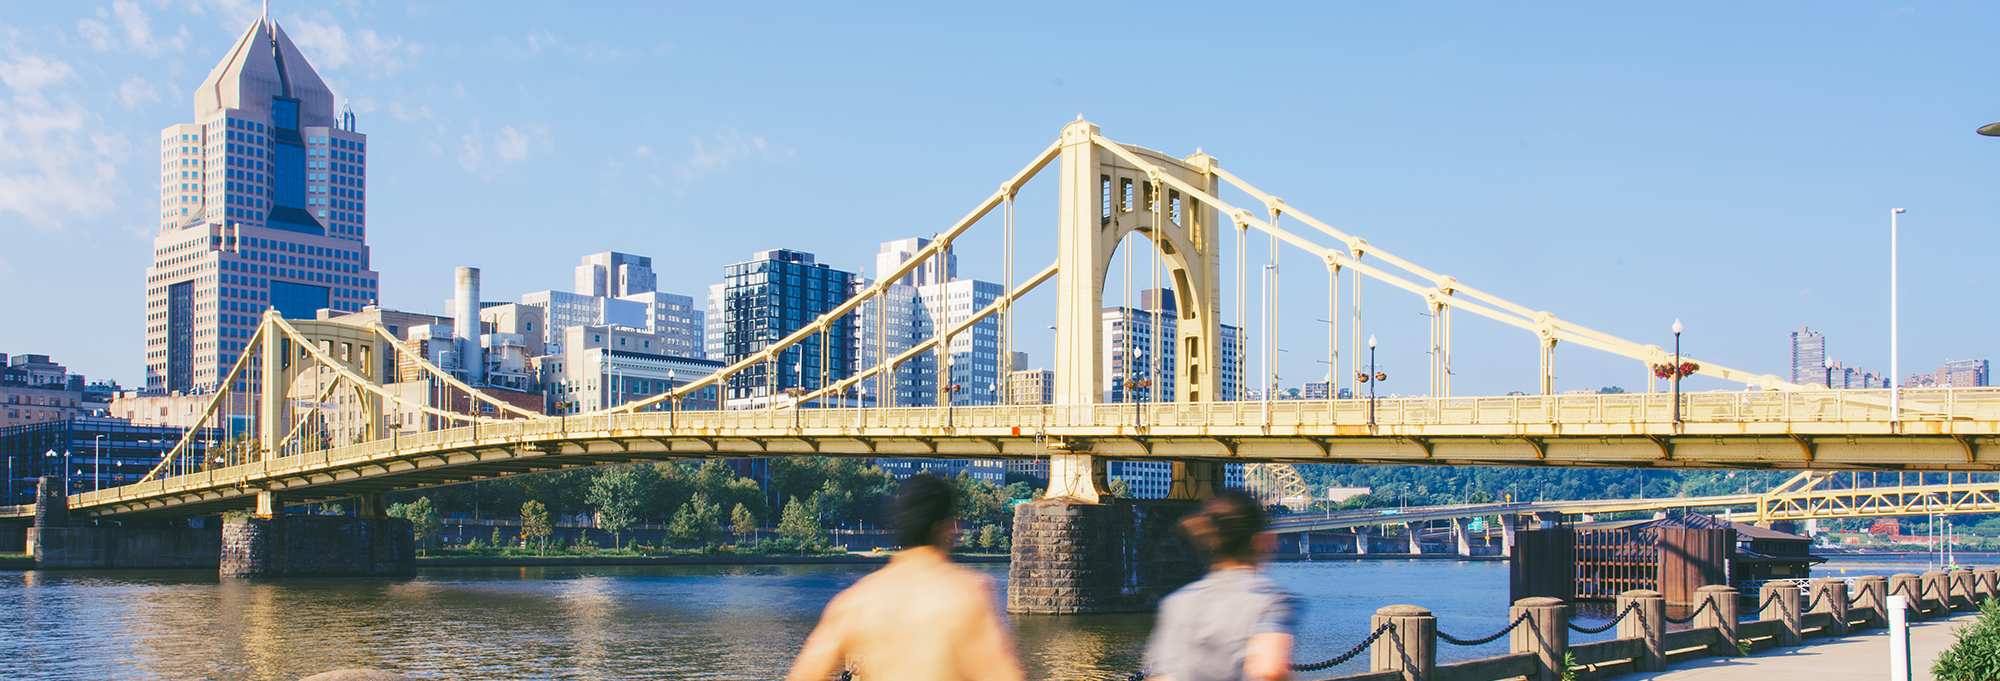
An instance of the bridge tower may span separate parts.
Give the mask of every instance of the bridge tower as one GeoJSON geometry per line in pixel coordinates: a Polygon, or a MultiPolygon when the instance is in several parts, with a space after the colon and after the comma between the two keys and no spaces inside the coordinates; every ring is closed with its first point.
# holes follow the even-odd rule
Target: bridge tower
{"type": "MultiPolygon", "coordinates": [[[[1127,235],[1138,234],[1156,249],[1168,273],[1164,282],[1175,295],[1177,337],[1159,341],[1174,344],[1174,400],[1182,403],[1234,398],[1220,395],[1220,250],[1215,209],[1171,187],[1166,177],[1214,195],[1219,186],[1213,159],[1200,153],[1180,160],[1153,150],[1117,144],[1101,136],[1097,126],[1080,119],[1064,128],[1060,140],[1056,383],[1055,404],[1086,408],[1100,403],[1107,376],[1102,325],[1103,293],[1112,258],[1127,235]]],[[[1222,483],[1221,462],[1175,462],[1169,500],[1108,500],[1106,460],[1085,447],[1050,452],[1050,488],[1044,499],[1017,506],[1007,610],[1022,613],[1150,611],[1159,597],[1202,574],[1198,555],[1180,536],[1175,522],[1222,483]]]]}
{"type": "Polygon", "coordinates": [[[1102,315],[1104,285],[1116,248],[1128,234],[1137,233],[1154,243],[1168,269],[1168,281],[1179,307],[1175,401],[1216,401],[1219,382],[1220,276],[1216,210],[1170,188],[1151,172],[1163,173],[1215,194],[1219,179],[1209,171],[1215,160],[1201,153],[1179,160],[1147,148],[1119,145],[1120,151],[1143,160],[1154,168],[1144,170],[1123,155],[1101,144],[1097,126],[1081,119],[1063,129],[1060,167],[1057,340],[1055,403],[1061,405],[1091,405],[1100,402],[1104,381],[1102,315]]]}
{"type": "Polygon", "coordinates": [[[261,369],[257,437],[258,449],[270,456],[284,456],[384,437],[381,397],[355,385],[356,379],[379,386],[384,380],[383,358],[393,356],[383,352],[377,335],[371,329],[336,322],[279,319],[276,311],[267,311],[268,322],[290,325],[310,344],[295,342],[287,333],[261,333],[261,369]]]}

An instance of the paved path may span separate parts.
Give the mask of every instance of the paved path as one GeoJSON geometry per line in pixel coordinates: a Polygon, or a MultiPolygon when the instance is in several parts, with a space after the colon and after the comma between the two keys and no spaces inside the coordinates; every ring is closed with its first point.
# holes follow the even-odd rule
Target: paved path
{"type": "MultiPolygon", "coordinates": [[[[1886,630],[1873,629],[1838,639],[1810,639],[1802,647],[1774,649],[1743,658],[1707,658],[1674,666],[1665,672],[1624,675],[1618,679],[1674,681],[1831,681],[1839,679],[1861,679],[1878,680],[1888,678],[1888,640],[1886,630]]],[[[1912,681],[1934,681],[1928,670],[1936,658],[1954,642],[1952,629],[1977,619],[1969,612],[1947,619],[1915,623],[1911,627],[1912,681]]]]}

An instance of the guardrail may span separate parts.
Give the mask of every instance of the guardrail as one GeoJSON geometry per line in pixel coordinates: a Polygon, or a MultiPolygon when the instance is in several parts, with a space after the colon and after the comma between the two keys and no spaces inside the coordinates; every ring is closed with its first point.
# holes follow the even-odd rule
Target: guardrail
{"type": "MultiPolygon", "coordinates": [[[[1629,673],[1665,671],[1671,665],[1710,656],[1735,656],[1800,645],[1809,639],[1845,636],[1860,629],[1887,626],[1882,609],[1895,581],[1906,591],[1925,594],[1912,605],[1912,619],[1944,618],[1955,611],[1976,611],[1978,601],[2000,597],[2000,570],[1984,569],[1854,579],[1859,590],[1850,595],[1849,580],[1838,578],[1813,579],[1805,590],[1788,580],[1773,580],[1760,588],[1757,608],[1739,613],[1739,590],[1724,586],[1701,587],[1690,616],[1677,619],[1666,615],[1664,597],[1656,591],[1636,590],[1619,595],[1617,616],[1598,627],[1585,627],[1571,622],[1571,605],[1554,598],[1521,598],[1510,608],[1510,625],[1492,635],[1476,639],[1459,638],[1439,631],[1430,609],[1401,604],[1380,609],[1372,619],[1368,671],[1329,678],[1325,681],[1497,681],[1525,677],[1531,681],[1597,681],[1629,673]],[[1438,645],[1479,645],[1497,640],[1509,636],[1509,653],[1450,664],[1436,663],[1438,645]],[[1570,645],[1569,632],[1600,633],[1616,628],[1616,639],[1570,645]],[[1687,627],[1668,632],[1669,623],[1687,627]]],[[[1299,665],[1303,672],[1319,665],[1299,665]]]]}

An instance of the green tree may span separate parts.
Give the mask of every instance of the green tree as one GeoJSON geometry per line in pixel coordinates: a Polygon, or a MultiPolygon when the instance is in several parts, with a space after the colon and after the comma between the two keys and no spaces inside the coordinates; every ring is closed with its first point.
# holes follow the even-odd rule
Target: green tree
{"type": "Polygon", "coordinates": [[[676,511],[669,525],[668,532],[671,538],[678,543],[701,543],[707,541],[720,531],[719,505],[708,502],[704,494],[697,492],[692,497],[689,502],[676,511]]]}
{"type": "Polygon", "coordinates": [[[739,543],[743,542],[745,536],[752,535],[757,531],[757,519],[743,503],[737,503],[731,514],[732,523],[731,525],[733,533],[737,535],[739,543]]]}
{"type": "Polygon", "coordinates": [[[851,492],[841,489],[835,481],[829,480],[824,483],[822,488],[811,496],[807,503],[817,524],[822,526],[845,523],[849,516],[849,511],[853,503],[853,496],[851,492]]]}
{"type": "Polygon", "coordinates": [[[539,553],[545,554],[547,544],[547,539],[553,532],[553,528],[547,507],[539,501],[530,500],[522,503],[521,514],[523,522],[523,536],[535,538],[539,543],[539,553]]]}
{"type": "Polygon", "coordinates": [[[1988,598],[1980,606],[1980,617],[1969,624],[1958,627],[1954,632],[1956,641],[1936,659],[1931,669],[1933,676],[1940,681],[1982,681],[2000,678],[2000,603],[1988,598]]]}
{"type": "Polygon", "coordinates": [[[638,522],[637,512],[642,501],[640,477],[630,468],[617,467],[602,471],[592,484],[586,500],[596,511],[595,518],[599,527],[614,534],[614,548],[622,547],[622,533],[638,522]]]}
{"type": "Polygon", "coordinates": [[[820,525],[807,508],[796,497],[792,497],[784,507],[778,531],[781,536],[793,542],[803,549],[821,546],[825,544],[825,535],[820,525]]]}
{"type": "Polygon", "coordinates": [[[1130,485],[1124,478],[1115,478],[1111,480],[1109,492],[1115,497],[1120,498],[1131,498],[1132,490],[1130,485]]]}
{"type": "Polygon", "coordinates": [[[1620,386],[1609,386],[1597,390],[1598,394],[1625,394],[1628,392],[1620,386]]]}
{"type": "Polygon", "coordinates": [[[413,534],[420,549],[427,548],[432,540],[442,533],[442,524],[437,508],[428,497],[419,497],[415,502],[393,504],[388,510],[389,517],[408,519],[412,524],[413,534]]]}
{"type": "Polygon", "coordinates": [[[1005,535],[999,525],[988,524],[980,528],[976,543],[979,548],[990,551],[1000,548],[1006,541],[1005,535]]]}

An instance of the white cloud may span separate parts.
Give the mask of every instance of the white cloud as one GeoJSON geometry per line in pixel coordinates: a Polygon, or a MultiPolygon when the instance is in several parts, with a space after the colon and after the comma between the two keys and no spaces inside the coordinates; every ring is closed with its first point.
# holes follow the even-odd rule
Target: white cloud
{"type": "Polygon", "coordinates": [[[531,54],[538,54],[546,50],[555,53],[581,57],[587,60],[611,59],[630,54],[593,40],[580,44],[574,44],[546,30],[542,30],[527,35],[525,39],[531,54]]]}
{"type": "Polygon", "coordinates": [[[137,109],[150,102],[160,101],[161,97],[156,89],[142,77],[135,75],[123,82],[119,87],[119,98],[127,108],[137,109]]]}
{"type": "Polygon", "coordinates": [[[416,43],[407,43],[399,36],[385,36],[367,28],[358,29],[351,34],[328,14],[322,10],[310,18],[294,18],[284,23],[285,29],[309,60],[319,69],[333,71],[352,63],[367,69],[369,75],[394,75],[402,70],[415,67],[415,58],[424,53],[424,47],[416,43]]]}
{"type": "Polygon", "coordinates": [[[458,157],[459,164],[468,172],[483,175],[482,165],[486,154],[484,143],[481,138],[479,121],[475,120],[471,124],[468,132],[461,137],[461,150],[458,157]]]}
{"type": "Polygon", "coordinates": [[[675,171],[684,182],[692,182],[696,177],[727,166],[740,159],[755,158],[770,162],[779,162],[795,158],[796,154],[792,149],[769,142],[760,136],[743,136],[733,128],[727,128],[705,139],[698,136],[691,138],[693,152],[683,164],[676,167],[675,171]]]}
{"type": "Polygon", "coordinates": [[[426,106],[420,106],[414,111],[399,103],[390,103],[389,112],[398,120],[406,122],[414,122],[418,120],[428,120],[434,118],[432,111],[426,106]]]}
{"type": "Polygon", "coordinates": [[[525,160],[536,149],[546,152],[554,148],[548,125],[530,124],[519,127],[505,126],[490,138],[483,133],[481,123],[475,119],[460,139],[458,161],[462,168],[484,180],[490,179],[508,165],[525,160]]]}
{"type": "Polygon", "coordinates": [[[15,60],[10,62],[0,62],[0,83],[4,83],[18,96],[38,95],[41,89],[75,76],[74,70],[65,62],[48,60],[38,56],[14,54],[15,60]]]}
{"type": "Polygon", "coordinates": [[[513,127],[509,126],[504,128],[493,144],[500,160],[508,163],[523,160],[527,157],[529,145],[531,141],[530,137],[518,131],[513,127]]]}
{"type": "Polygon", "coordinates": [[[61,90],[77,73],[65,62],[22,52],[11,39],[18,33],[0,26],[0,50],[0,80],[8,89],[8,97],[0,100],[0,215],[12,211],[37,228],[62,229],[67,219],[95,217],[116,208],[112,196],[118,188],[116,166],[131,154],[130,144],[122,136],[90,131],[89,124],[98,116],[61,90]]]}
{"type": "Polygon", "coordinates": [[[645,157],[650,156],[652,151],[650,146],[646,145],[639,145],[634,150],[634,155],[641,157],[645,157]]]}
{"type": "MultiPolygon", "coordinates": [[[[217,16],[222,28],[239,36],[252,22],[262,15],[263,5],[257,0],[209,0],[220,11],[217,16]]],[[[203,2],[190,2],[190,11],[196,15],[207,14],[203,2]]]]}
{"type": "Polygon", "coordinates": [[[184,26],[179,27],[178,32],[170,36],[155,35],[149,17],[138,4],[129,0],[119,0],[112,3],[110,10],[98,8],[95,19],[80,20],[77,25],[78,33],[99,51],[128,51],[150,56],[157,56],[164,52],[177,52],[184,49],[189,39],[189,30],[184,26]],[[116,27],[109,25],[107,21],[116,22],[116,27]]]}

